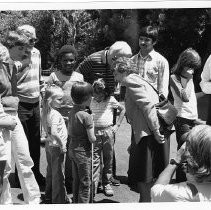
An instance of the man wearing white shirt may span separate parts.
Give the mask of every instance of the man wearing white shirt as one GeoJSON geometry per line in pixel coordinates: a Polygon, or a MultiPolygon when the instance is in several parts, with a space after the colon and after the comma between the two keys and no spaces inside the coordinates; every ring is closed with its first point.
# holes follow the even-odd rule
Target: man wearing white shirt
{"type": "Polygon", "coordinates": [[[163,94],[166,98],[168,96],[169,74],[169,66],[168,62],[165,57],[164,57],[159,53],[154,50],[154,45],[155,45],[157,41],[158,33],[157,29],[151,26],[148,26],[141,29],[139,39],[139,43],[140,49],[139,53],[133,56],[132,59],[137,65],[139,70],[139,74],[146,80],[151,84],[155,87],[154,88],[158,90],[159,94],[163,94]]]}

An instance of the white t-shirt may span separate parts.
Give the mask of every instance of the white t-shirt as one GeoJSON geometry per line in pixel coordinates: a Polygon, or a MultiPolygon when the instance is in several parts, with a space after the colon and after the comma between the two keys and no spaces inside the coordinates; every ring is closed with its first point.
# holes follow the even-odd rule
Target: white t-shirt
{"type": "Polygon", "coordinates": [[[67,142],[67,138],[68,134],[67,133],[67,129],[65,123],[65,122],[62,116],[57,110],[51,109],[50,113],[49,113],[47,118],[48,128],[48,134],[49,134],[47,138],[50,146],[55,146],[59,147],[59,145],[56,139],[54,139],[51,135],[51,129],[52,125],[56,125],[57,128],[57,132],[61,140],[63,146],[65,147],[67,142]]]}
{"type": "Polygon", "coordinates": [[[99,102],[99,104],[93,97],[90,105],[90,109],[92,110],[95,127],[108,127],[112,125],[113,125],[113,113],[114,109],[118,108],[120,105],[118,101],[112,96],[110,96],[107,100],[99,102]]]}
{"type": "MultiPolygon", "coordinates": [[[[195,201],[194,197],[191,190],[187,185],[186,182],[181,182],[183,183],[173,184],[169,184],[165,185],[159,184],[154,185],[151,189],[151,201],[154,202],[188,202],[195,201]]],[[[198,190],[199,198],[200,201],[211,201],[211,183],[193,183],[197,189],[198,190]]]]}
{"type": "MultiPolygon", "coordinates": [[[[191,79],[190,79],[187,84],[186,89],[185,87],[187,94],[188,92],[189,98],[189,102],[186,102],[182,101],[181,96],[177,95],[173,87],[171,86],[170,85],[172,93],[174,100],[174,105],[178,112],[178,114],[177,116],[185,118],[192,120],[194,120],[198,118],[197,101],[194,86],[193,80],[191,79]]],[[[180,85],[180,83],[173,74],[172,76],[172,78],[175,83],[175,84],[180,85]]]]}

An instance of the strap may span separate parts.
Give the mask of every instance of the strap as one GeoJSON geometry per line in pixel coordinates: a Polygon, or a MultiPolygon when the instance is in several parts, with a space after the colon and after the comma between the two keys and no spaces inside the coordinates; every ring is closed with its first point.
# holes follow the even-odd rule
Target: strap
{"type": "Polygon", "coordinates": [[[200,201],[200,200],[199,196],[198,191],[195,185],[191,183],[188,182],[186,183],[187,185],[190,189],[192,193],[192,195],[194,199],[194,201],[200,201]]]}

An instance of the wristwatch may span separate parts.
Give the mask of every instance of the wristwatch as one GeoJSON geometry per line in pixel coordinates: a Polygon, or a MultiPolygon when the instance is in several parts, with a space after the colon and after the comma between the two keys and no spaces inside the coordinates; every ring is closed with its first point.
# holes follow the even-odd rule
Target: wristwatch
{"type": "Polygon", "coordinates": [[[170,162],[168,162],[172,165],[180,166],[182,164],[178,163],[175,159],[170,159],[170,162]]]}

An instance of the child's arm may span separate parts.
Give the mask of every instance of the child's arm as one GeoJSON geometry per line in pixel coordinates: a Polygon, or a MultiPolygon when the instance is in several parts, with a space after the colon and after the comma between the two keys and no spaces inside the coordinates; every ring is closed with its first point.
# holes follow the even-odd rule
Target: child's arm
{"type": "Polygon", "coordinates": [[[17,125],[17,123],[15,119],[9,116],[4,116],[6,117],[1,117],[0,120],[0,128],[5,128],[9,130],[14,130],[16,125],[17,125]]]}
{"type": "Polygon", "coordinates": [[[94,125],[93,128],[88,128],[86,129],[89,141],[92,143],[93,143],[97,140],[96,139],[94,132],[94,125]]]}
{"type": "Polygon", "coordinates": [[[116,133],[122,122],[125,114],[125,107],[123,105],[119,104],[119,107],[118,105],[117,110],[121,111],[120,112],[118,119],[116,123],[113,127],[114,128],[112,128],[114,133],[116,133]]]}

